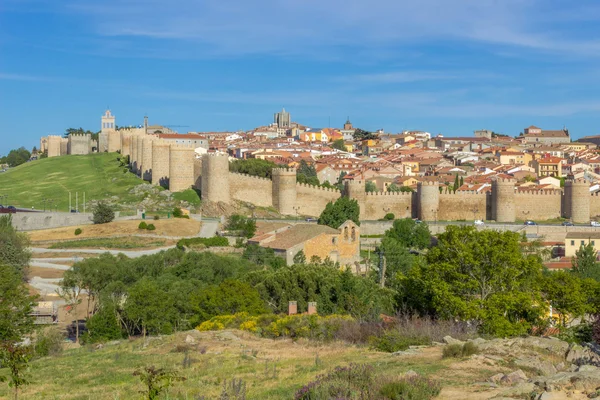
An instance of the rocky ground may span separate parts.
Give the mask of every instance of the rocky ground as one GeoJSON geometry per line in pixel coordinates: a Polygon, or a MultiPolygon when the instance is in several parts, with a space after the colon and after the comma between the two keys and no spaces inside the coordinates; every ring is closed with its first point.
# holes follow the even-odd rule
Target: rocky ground
{"type": "MultiPolygon", "coordinates": [[[[519,399],[552,400],[600,398],[600,354],[599,349],[591,345],[585,347],[571,344],[554,338],[528,337],[524,338],[485,340],[480,338],[473,340],[480,352],[461,362],[472,367],[495,367],[503,371],[490,376],[486,382],[474,383],[481,387],[481,399],[519,399]]],[[[461,344],[465,343],[446,336],[445,340],[446,344],[461,344]]]]}

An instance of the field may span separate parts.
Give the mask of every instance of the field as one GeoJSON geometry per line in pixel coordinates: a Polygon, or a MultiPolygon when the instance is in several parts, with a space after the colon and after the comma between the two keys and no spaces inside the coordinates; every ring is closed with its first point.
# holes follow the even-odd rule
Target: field
{"type": "Polygon", "coordinates": [[[125,237],[121,238],[106,238],[86,239],[69,241],[65,241],[53,244],[48,247],[50,249],[137,249],[162,247],[174,244],[173,240],[169,242],[167,240],[156,238],[130,237],[125,237]]]}
{"type": "Polygon", "coordinates": [[[45,209],[43,200],[49,199],[53,200],[59,211],[68,211],[69,201],[69,192],[71,192],[73,208],[75,207],[75,193],[79,192],[79,205],[82,210],[83,193],[86,192],[86,201],[105,199],[117,195],[120,203],[132,203],[139,199],[128,192],[131,188],[142,183],[141,179],[130,173],[124,173],[125,167],[120,167],[116,159],[117,153],[101,153],[84,156],[68,156],[48,158],[27,163],[0,175],[0,196],[8,195],[8,204],[26,208],[45,209]]]}
{"type": "MultiPolygon", "coordinates": [[[[412,370],[440,381],[444,387],[439,398],[456,400],[489,398],[495,391],[487,391],[486,396],[481,396],[482,387],[472,383],[484,381],[497,371],[499,367],[490,367],[468,360],[462,362],[441,358],[441,347],[431,347],[415,353],[401,356],[371,351],[366,348],[335,343],[323,344],[305,341],[259,339],[250,333],[238,331],[201,332],[191,331],[196,344],[188,345],[191,365],[183,366],[186,333],[153,338],[146,344],[140,339],[105,345],[101,348],[87,347],[67,350],[61,356],[41,359],[32,362],[29,374],[32,383],[23,390],[22,399],[101,399],[120,400],[141,398],[139,392],[143,387],[133,373],[139,367],[152,365],[177,371],[187,381],[174,383],[165,399],[217,399],[221,393],[224,383],[234,378],[243,380],[246,385],[248,399],[292,399],[295,392],[305,384],[338,365],[347,365],[351,363],[364,363],[372,365],[380,373],[393,376],[412,370]]],[[[0,398],[7,398],[9,394],[7,384],[0,385],[0,398]]]]}
{"type": "Polygon", "coordinates": [[[32,242],[60,240],[75,240],[93,238],[106,238],[117,235],[141,235],[185,237],[192,237],[197,235],[201,227],[201,222],[191,219],[163,219],[159,220],[146,220],[146,223],[155,225],[156,229],[155,231],[142,230],[138,228],[141,220],[137,220],[115,221],[110,223],[97,225],[88,225],[51,229],[33,231],[28,233],[32,242]],[[74,233],[76,228],[80,228],[82,233],[76,236],[74,233]]]}

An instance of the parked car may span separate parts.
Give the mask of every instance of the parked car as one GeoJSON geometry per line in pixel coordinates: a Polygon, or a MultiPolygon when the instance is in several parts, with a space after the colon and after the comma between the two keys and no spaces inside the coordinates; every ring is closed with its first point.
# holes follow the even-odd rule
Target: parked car
{"type": "Polygon", "coordinates": [[[480,220],[475,220],[474,223],[474,225],[478,226],[482,226],[485,225],[484,221],[480,220]]]}
{"type": "Polygon", "coordinates": [[[414,219],[415,223],[419,224],[423,222],[419,219],[414,219]]]}
{"type": "Polygon", "coordinates": [[[596,221],[591,221],[590,224],[591,226],[596,227],[600,227],[600,222],[596,221]]]}
{"type": "Polygon", "coordinates": [[[315,218],[306,218],[306,220],[304,221],[309,222],[317,222],[317,219],[315,218]]]}
{"type": "Polygon", "coordinates": [[[530,220],[526,220],[524,223],[524,225],[537,225],[534,221],[530,220]]]}
{"type": "Polygon", "coordinates": [[[8,206],[7,209],[11,212],[15,212],[17,211],[16,207],[12,206],[8,206]]]}
{"type": "Polygon", "coordinates": [[[574,224],[572,222],[568,221],[564,221],[563,223],[562,221],[562,226],[574,226],[574,224]]]}

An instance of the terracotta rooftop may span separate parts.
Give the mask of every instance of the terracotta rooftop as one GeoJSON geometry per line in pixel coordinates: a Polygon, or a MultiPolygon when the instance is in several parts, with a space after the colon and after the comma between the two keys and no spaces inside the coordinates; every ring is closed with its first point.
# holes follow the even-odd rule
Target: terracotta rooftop
{"type": "MultiPolygon", "coordinates": [[[[339,234],[339,231],[328,226],[311,224],[298,224],[292,226],[288,229],[280,233],[275,234],[275,240],[263,244],[262,246],[281,250],[286,250],[322,234],[327,234],[334,235],[339,234]]],[[[254,241],[254,238],[249,240],[254,241]]]]}

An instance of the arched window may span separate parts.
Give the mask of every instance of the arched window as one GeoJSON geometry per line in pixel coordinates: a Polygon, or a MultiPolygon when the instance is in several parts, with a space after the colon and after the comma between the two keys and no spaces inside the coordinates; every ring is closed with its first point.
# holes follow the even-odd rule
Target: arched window
{"type": "Polygon", "coordinates": [[[351,240],[354,241],[356,240],[356,231],[355,227],[352,227],[351,234],[351,240]]]}
{"type": "Polygon", "coordinates": [[[348,240],[348,227],[344,227],[344,239],[347,240],[348,240]]]}

